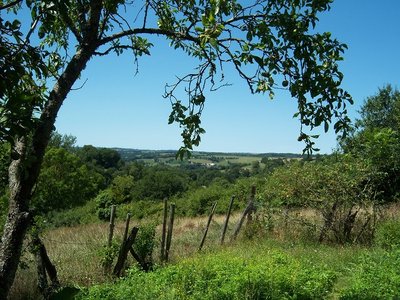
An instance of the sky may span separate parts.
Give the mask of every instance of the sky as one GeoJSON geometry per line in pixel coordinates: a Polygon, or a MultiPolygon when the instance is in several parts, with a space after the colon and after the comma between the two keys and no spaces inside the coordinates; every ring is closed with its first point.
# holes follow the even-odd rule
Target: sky
{"type": "MultiPolygon", "coordinates": [[[[91,60],[75,88],[69,95],[60,111],[56,124],[56,130],[62,134],[70,134],[77,137],[77,144],[81,146],[90,144],[99,147],[114,147],[157,150],[177,150],[182,145],[179,127],[175,124],[168,126],[168,117],[171,109],[170,102],[162,97],[166,83],[174,83],[175,77],[192,71],[196,62],[181,53],[169,48],[168,42],[158,38],[150,55],[139,59],[139,73],[135,75],[136,68],[131,55],[101,57],[91,60]]],[[[331,32],[334,37],[347,44],[349,48],[344,55],[344,61],[340,63],[340,69],[344,74],[343,87],[353,96],[355,104],[349,108],[349,116],[353,120],[358,117],[358,110],[366,98],[377,93],[378,89],[389,83],[400,89],[400,0],[335,0],[330,11],[321,14],[317,30],[331,32]]],[[[286,92],[277,92],[276,97],[271,101],[267,95],[252,95],[243,81],[228,70],[226,81],[233,85],[208,94],[201,124],[206,131],[196,151],[262,153],[273,152],[281,152],[300,153],[304,147],[303,143],[297,141],[300,125],[298,121],[291,116],[296,112],[297,102],[286,92]]],[[[321,135],[315,143],[322,153],[330,153],[336,148],[336,137],[332,129],[326,134],[319,130],[314,132],[321,135]]]]}

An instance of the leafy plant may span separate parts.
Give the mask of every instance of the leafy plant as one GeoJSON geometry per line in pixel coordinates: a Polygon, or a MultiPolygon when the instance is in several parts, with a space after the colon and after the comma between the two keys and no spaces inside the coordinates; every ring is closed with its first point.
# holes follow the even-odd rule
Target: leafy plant
{"type": "Polygon", "coordinates": [[[109,220],[110,218],[110,209],[111,205],[115,204],[115,201],[111,189],[107,189],[99,193],[95,199],[97,210],[97,214],[99,219],[102,220],[109,220]]]}
{"type": "Polygon", "coordinates": [[[375,241],[376,245],[388,250],[392,249],[396,249],[400,248],[400,219],[394,219],[392,220],[387,220],[378,225],[376,229],[375,241]]]}
{"type": "Polygon", "coordinates": [[[177,264],[158,269],[150,273],[142,273],[134,269],[130,269],[128,277],[113,284],[109,284],[93,287],[79,295],[78,299],[124,299],[128,298],[143,299],[258,299],[316,299],[326,297],[332,289],[336,275],[323,266],[316,266],[304,260],[298,260],[279,251],[267,251],[250,257],[245,255],[227,251],[216,254],[201,255],[195,258],[183,261],[177,264]]]}
{"type": "Polygon", "coordinates": [[[384,251],[376,251],[361,257],[359,262],[352,269],[352,274],[349,282],[349,286],[343,289],[340,295],[340,299],[398,299],[400,296],[400,252],[398,249],[390,252],[384,251]]]}
{"type": "Polygon", "coordinates": [[[142,264],[142,268],[147,271],[152,268],[153,264],[153,252],[156,245],[155,235],[156,231],[156,223],[148,223],[146,224],[142,224],[139,228],[138,234],[135,240],[133,247],[136,253],[140,257],[142,264]]]}

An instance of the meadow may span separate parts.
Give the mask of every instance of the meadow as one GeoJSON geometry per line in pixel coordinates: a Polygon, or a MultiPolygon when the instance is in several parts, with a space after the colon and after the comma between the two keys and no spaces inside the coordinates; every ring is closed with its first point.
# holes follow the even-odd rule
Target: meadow
{"type": "MultiPolygon", "coordinates": [[[[338,299],[386,299],[399,297],[400,277],[400,254],[395,241],[400,243],[399,234],[395,236],[394,230],[400,228],[400,223],[396,221],[398,206],[393,206],[385,210],[386,225],[378,228],[378,239],[370,246],[354,245],[320,244],[311,236],[308,228],[296,222],[288,226],[281,211],[274,215],[274,226],[266,228],[265,220],[256,219],[242,231],[238,239],[234,241],[230,239],[233,229],[239,218],[239,213],[234,214],[229,223],[226,242],[220,246],[220,234],[225,215],[216,215],[213,219],[204,248],[199,253],[198,248],[207,221],[207,217],[178,217],[175,221],[170,260],[167,264],[159,261],[160,226],[156,227],[155,246],[153,250],[154,268],[149,272],[142,272],[133,259],[128,259],[123,279],[119,279],[104,273],[102,265],[108,230],[108,223],[94,223],[69,227],[61,227],[45,231],[43,237],[48,253],[57,268],[59,278],[64,288],[58,295],[66,294],[77,299],[338,299]]],[[[40,298],[36,288],[36,271],[32,256],[27,252],[24,258],[25,268],[20,269],[12,291],[12,299],[36,299],[40,298]]],[[[121,242],[125,224],[121,220],[116,223],[114,239],[116,247],[121,242]]],[[[293,212],[293,216],[314,217],[314,212],[308,210],[293,212]]],[[[144,226],[150,222],[154,222],[154,219],[133,220],[131,225],[144,226]]]]}

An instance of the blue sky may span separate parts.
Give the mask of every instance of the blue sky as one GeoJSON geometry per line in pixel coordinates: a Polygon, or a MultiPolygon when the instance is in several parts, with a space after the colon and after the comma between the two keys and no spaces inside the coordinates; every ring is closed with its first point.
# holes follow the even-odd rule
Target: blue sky
{"type": "MultiPolygon", "coordinates": [[[[120,147],[142,149],[178,149],[181,145],[180,131],[177,125],[167,125],[170,108],[170,102],[162,97],[165,84],[173,82],[176,75],[183,75],[192,70],[196,62],[183,54],[170,49],[167,42],[157,38],[150,57],[144,57],[139,60],[139,73],[135,76],[135,68],[132,57],[128,54],[117,57],[113,56],[92,59],[76,87],[87,81],[82,88],[71,92],[60,111],[56,124],[57,131],[63,134],[71,134],[77,137],[78,145],[88,144],[104,147],[120,147]]],[[[379,87],[389,83],[399,88],[400,70],[400,0],[335,0],[330,11],[320,15],[320,22],[317,27],[317,31],[328,31],[342,42],[348,44],[349,48],[344,55],[345,59],[340,66],[345,76],[343,87],[351,93],[356,104],[348,109],[351,119],[357,118],[357,111],[365,98],[376,93],[379,87]]],[[[301,152],[305,144],[297,142],[299,123],[292,117],[296,110],[296,100],[291,98],[287,92],[278,92],[272,102],[267,95],[251,95],[246,85],[234,74],[227,71],[227,81],[233,85],[207,95],[206,107],[203,113],[202,124],[206,131],[202,138],[201,145],[195,150],[206,151],[263,153],[268,152],[301,152]]],[[[326,134],[322,133],[317,142],[317,147],[321,149],[321,153],[330,153],[336,146],[335,134],[331,131],[326,134]]]]}

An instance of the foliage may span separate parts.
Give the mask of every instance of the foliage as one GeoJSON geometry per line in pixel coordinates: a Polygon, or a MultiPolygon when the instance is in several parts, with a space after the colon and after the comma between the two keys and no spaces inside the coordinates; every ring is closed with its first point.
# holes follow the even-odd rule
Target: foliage
{"type": "Polygon", "coordinates": [[[132,193],[135,186],[135,184],[133,176],[127,175],[118,175],[113,179],[109,188],[112,194],[113,200],[114,198],[113,204],[117,204],[124,203],[131,201],[132,201],[132,193]]]}
{"type": "MultiPolygon", "coordinates": [[[[285,87],[298,102],[298,117],[301,123],[299,140],[306,142],[306,151],[316,150],[310,136],[303,131],[303,125],[312,129],[323,124],[326,132],[332,121],[336,132],[347,130],[349,122],[345,105],[353,102],[350,95],[340,87],[344,75],[339,70],[337,62],[341,60],[345,45],[332,38],[330,33],[318,33],[315,27],[320,13],[329,10],[331,0],[317,0],[295,1],[287,0],[255,1],[244,7],[237,1],[194,1],[190,0],[142,1],[138,3],[129,1],[69,1],[31,0],[1,3],[0,11],[6,13],[6,19],[0,18],[0,76],[0,140],[11,141],[13,161],[10,165],[10,212],[1,250],[0,257],[4,265],[0,274],[0,293],[2,298],[7,298],[17,267],[28,222],[23,222],[19,219],[27,214],[45,153],[58,112],[72,88],[91,59],[114,52],[118,55],[127,50],[131,51],[136,62],[139,57],[150,54],[150,50],[153,45],[147,38],[151,35],[162,36],[170,41],[170,45],[176,49],[180,48],[199,62],[199,68],[185,76],[180,76],[175,84],[166,87],[165,97],[171,99],[172,109],[168,123],[178,122],[182,129],[183,146],[180,152],[181,156],[200,143],[200,135],[205,132],[201,125],[201,114],[204,107],[206,88],[217,89],[218,75],[224,78],[223,69],[227,64],[234,67],[240,77],[244,79],[252,92],[266,92],[273,96],[272,88],[285,87]],[[182,85],[188,100],[186,106],[178,97],[178,87],[182,85]],[[31,26],[21,26],[21,20],[27,15],[31,17],[31,26]]],[[[39,207],[47,196],[38,198],[39,207]]],[[[63,202],[51,202],[57,206],[63,202]]]]}
{"type": "Polygon", "coordinates": [[[261,161],[264,165],[264,173],[268,173],[267,174],[271,173],[277,168],[284,165],[285,164],[283,159],[277,158],[262,157],[261,161]]]}
{"type": "Polygon", "coordinates": [[[97,148],[91,145],[86,145],[78,150],[78,154],[82,161],[89,164],[106,169],[119,167],[122,163],[120,154],[116,150],[108,148],[97,148]]]}
{"type": "Polygon", "coordinates": [[[400,249],[400,220],[398,219],[393,219],[391,220],[386,220],[377,226],[375,238],[375,244],[385,249],[400,249]]]}
{"type": "Polygon", "coordinates": [[[389,202],[397,199],[400,192],[400,119],[400,92],[388,85],[378,90],[377,94],[367,98],[361,108],[360,113],[361,118],[356,123],[356,129],[353,134],[341,142],[344,153],[351,153],[354,157],[362,159],[366,161],[372,173],[374,173],[373,183],[379,199],[384,202],[389,202]]]}
{"type": "Polygon", "coordinates": [[[143,176],[139,181],[135,183],[134,187],[132,190],[132,198],[135,200],[141,200],[145,199],[156,200],[161,200],[167,197],[168,198],[183,192],[187,190],[188,186],[188,177],[183,173],[177,172],[177,170],[172,168],[160,167],[153,167],[147,169],[143,176]]]}
{"type": "Polygon", "coordinates": [[[87,224],[94,223],[98,222],[98,218],[96,213],[97,211],[96,204],[94,200],[87,201],[85,205],[79,206],[69,209],[58,211],[51,211],[46,215],[47,223],[48,221],[47,228],[70,227],[75,226],[81,224],[87,224]]]}
{"type": "Polygon", "coordinates": [[[153,264],[153,252],[156,246],[155,233],[156,235],[156,223],[155,222],[151,223],[143,223],[140,225],[138,233],[134,243],[133,247],[136,253],[141,259],[143,264],[142,266],[146,271],[152,268],[153,264]]]}
{"type": "Polygon", "coordinates": [[[357,122],[357,127],[362,129],[385,128],[389,128],[395,131],[399,131],[400,127],[400,91],[394,88],[390,85],[387,85],[379,89],[377,94],[372,96],[368,97],[361,108],[360,113],[361,118],[357,122]]]}
{"type": "MultiPolygon", "coordinates": [[[[16,138],[26,135],[26,128],[31,128],[38,120],[38,113],[41,109],[45,99],[44,95],[45,87],[44,79],[49,75],[49,71],[45,62],[48,53],[28,43],[31,33],[30,31],[25,38],[21,30],[23,24],[19,18],[14,19],[10,12],[11,8],[7,13],[7,18],[0,18],[0,142],[6,141],[13,144],[16,138]]],[[[3,2],[1,5],[1,11],[3,14],[3,2]]]]}
{"type": "Polygon", "coordinates": [[[125,218],[126,214],[131,212],[132,218],[141,220],[142,219],[153,218],[157,216],[161,216],[163,209],[163,203],[160,201],[143,200],[139,200],[124,204],[118,206],[117,211],[117,217],[121,219],[125,218]]]}
{"type": "Polygon", "coordinates": [[[97,215],[100,220],[109,220],[111,215],[110,210],[111,205],[115,204],[115,202],[113,194],[111,190],[109,189],[105,189],[107,190],[102,191],[96,196],[95,200],[97,211],[97,215]]]}
{"type": "Polygon", "coordinates": [[[81,162],[79,158],[75,155],[62,148],[50,148],[46,153],[44,158],[43,165],[38,181],[38,183],[32,203],[36,210],[46,213],[52,210],[57,210],[71,208],[75,206],[82,205],[96,195],[103,180],[102,176],[96,172],[91,170],[81,162]]]}
{"type": "MultiPolygon", "coordinates": [[[[214,87],[216,74],[223,73],[224,66],[228,63],[233,64],[241,77],[245,80],[253,93],[268,93],[272,99],[274,87],[282,87],[289,90],[292,97],[297,98],[299,110],[295,115],[303,125],[313,128],[323,125],[326,132],[333,118],[337,118],[334,127],[336,132],[348,130],[349,120],[346,114],[346,104],[352,102],[350,95],[338,87],[343,77],[338,68],[337,61],[343,60],[341,54],[347,47],[331,37],[330,33],[310,33],[315,27],[319,13],[330,9],[330,1],[315,0],[302,2],[284,1],[261,1],[245,6],[236,1],[225,2],[213,1],[204,7],[200,5],[196,6],[196,14],[193,14],[193,1],[181,1],[177,11],[182,12],[180,17],[170,12],[167,6],[174,1],[167,1],[161,11],[166,11],[159,21],[160,27],[166,29],[179,28],[190,35],[198,37],[197,43],[189,46],[180,40],[172,37],[171,42],[175,48],[183,48],[189,55],[200,58],[202,62],[198,69],[198,73],[179,78],[178,83],[167,89],[166,96],[171,99],[173,111],[170,116],[169,123],[176,122],[183,128],[182,136],[184,145],[181,149],[180,155],[189,150],[200,143],[200,135],[204,133],[200,118],[205,99],[204,90],[207,83],[214,87]],[[187,104],[183,104],[174,93],[180,83],[189,83],[187,104]],[[231,34],[237,35],[232,43],[231,34]],[[247,68],[250,64],[256,67],[247,68]]],[[[316,150],[310,136],[301,129],[299,141],[306,141],[306,151],[316,150]]]]}
{"type": "Polygon", "coordinates": [[[112,264],[114,260],[118,256],[122,241],[117,241],[119,240],[113,239],[111,245],[112,246],[104,245],[99,254],[99,255],[101,259],[100,261],[103,268],[106,266],[112,265],[112,264]]]}
{"type": "MultiPolygon", "coordinates": [[[[225,213],[226,208],[227,209],[230,198],[234,195],[234,190],[233,186],[225,181],[216,181],[208,187],[201,187],[194,189],[190,190],[186,193],[180,197],[176,197],[172,200],[177,204],[177,214],[187,216],[192,216],[203,215],[208,214],[214,202],[218,202],[216,213],[225,213]]],[[[237,200],[233,208],[233,209],[237,209],[239,206],[237,200]]]]}
{"type": "Polygon", "coordinates": [[[204,255],[145,274],[131,268],[128,277],[111,285],[94,286],[80,295],[79,299],[124,299],[128,298],[143,299],[286,299],[312,299],[323,298],[331,291],[336,275],[324,267],[314,265],[304,260],[298,260],[281,252],[266,250],[267,252],[251,257],[247,257],[226,251],[216,254],[204,255]]]}
{"type": "Polygon", "coordinates": [[[376,251],[362,256],[357,264],[352,271],[352,275],[350,279],[349,286],[341,291],[340,299],[396,299],[400,297],[400,251],[398,249],[388,252],[376,251]]]}
{"type": "Polygon", "coordinates": [[[320,161],[300,162],[294,162],[286,166],[277,169],[266,181],[264,195],[267,206],[305,207],[316,209],[323,219],[323,223],[320,227],[319,241],[325,240],[328,236],[328,232],[332,233],[331,239],[341,243],[354,241],[362,238],[366,242],[371,242],[373,231],[374,217],[368,214],[374,205],[374,199],[375,193],[372,188],[371,181],[371,175],[365,161],[357,160],[350,156],[335,154],[320,161]],[[358,223],[358,232],[354,232],[358,223]]]}
{"type": "Polygon", "coordinates": [[[48,147],[53,148],[63,148],[69,152],[73,152],[76,148],[76,143],[77,139],[75,136],[71,135],[63,135],[55,131],[53,131],[50,138],[48,145],[48,147]]]}
{"type": "Polygon", "coordinates": [[[8,167],[11,159],[10,146],[9,144],[4,142],[0,142],[0,193],[2,193],[7,186],[8,184],[8,167]]]}

